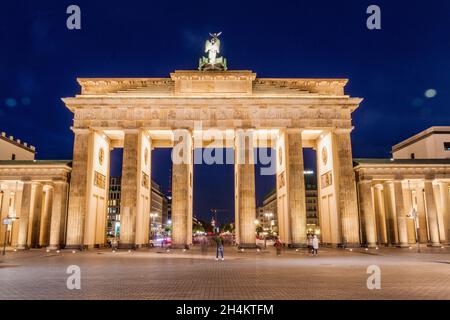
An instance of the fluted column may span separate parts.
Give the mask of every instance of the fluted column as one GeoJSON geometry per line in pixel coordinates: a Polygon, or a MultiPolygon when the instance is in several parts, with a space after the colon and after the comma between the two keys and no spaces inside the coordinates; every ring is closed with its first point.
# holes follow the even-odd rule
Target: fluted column
{"type": "Polygon", "coordinates": [[[242,248],[252,248],[256,247],[256,227],[254,222],[256,218],[255,178],[253,151],[253,130],[245,130],[247,131],[237,133],[236,138],[237,159],[235,159],[236,172],[237,176],[237,193],[239,224],[239,246],[242,248]]]}
{"type": "Polygon", "coordinates": [[[375,228],[376,221],[374,209],[374,205],[372,195],[372,190],[371,181],[361,181],[358,183],[359,187],[359,191],[361,206],[361,212],[364,219],[365,232],[366,236],[367,246],[371,248],[376,247],[377,238],[376,235],[376,226],[375,228]]]}
{"type": "Polygon", "coordinates": [[[63,241],[66,211],[67,187],[67,182],[59,181],[54,181],[53,198],[51,210],[49,245],[47,249],[58,249],[63,245],[63,241]]]}
{"type": "Polygon", "coordinates": [[[30,224],[30,229],[28,235],[28,243],[32,248],[39,247],[39,239],[40,233],[41,219],[43,207],[43,185],[39,183],[34,183],[34,194],[32,208],[33,206],[30,224]]]}
{"type": "Polygon", "coordinates": [[[395,208],[396,212],[398,231],[398,245],[401,247],[408,247],[408,239],[406,217],[406,210],[404,206],[403,194],[402,181],[400,180],[395,180],[394,183],[395,208]]]}
{"type": "Polygon", "coordinates": [[[385,205],[383,197],[383,190],[381,185],[374,186],[374,203],[375,207],[376,225],[378,242],[380,243],[387,244],[388,242],[387,230],[386,221],[386,212],[385,205]]]}
{"type": "Polygon", "coordinates": [[[24,181],[22,194],[22,198],[20,210],[19,221],[19,225],[18,242],[17,247],[20,249],[27,249],[28,247],[27,241],[28,237],[28,231],[30,214],[31,204],[31,199],[32,185],[31,181],[24,181]]]}
{"type": "Polygon", "coordinates": [[[384,196],[384,201],[386,212],[386,223],[387,227],[388,245],[396,245],[398,242],[398,226],[396,214],[395,197],[393,185],[392,181],[388,181],[383,184],[384,196]]]}
{"type": "Polygon", "coordinates": [[[172,244],[173,248],[181,248],[188,247],[192,241],[191,237],[192,227],[192,197],[193,179],[192,136],[189,130],[174,130],[175,144],[172,154],[172,159],[173,163],[172,170],[172,244]]]}
{"type": "Polygon", "coordinates": [[[357,199],[355,177],[353,167],[352,150],[351,145],[350,130],[338,130],[334,132],[333,149],[337,152],[336,156],[337,163],[336,170],[338,174],[337,180],[338,186],[338,200],[339,214],[341,222],[342,234],[344,244],[349,245],[359,245],[360,241],[359,236],[359,221],[357,199]]]}
{"type": "Polygon", "coordinates": [[[425,206],[424,191],[422,187],[418,187],[415,191],[416,191],[417,203],[417,211],[419,228],[418,232],[419,242],[422,243],[428,243],[428,239],[427,222],[425,206]]]}
{"type": "Polygon", "coordinates": [[[53,197],[53,187],[47,186],[44,194],[45,198],[44,198],[42,211],[40,228],[39,239],[39,247],[47,246],[49,242],[49,237],[51,218],[51,213],[53,197]]]}
{"type": "Polygon", "coordinates": [[[408,239],[408,244],[412,244],[416,243],[416,238],[415,234],[416,232],[415,228],[414,219],[410,216],[411,212],[412,207],[413,209],[412,202],[412,191],[409,186],[409,182],[407,186],[403,185],[403,195],[405,214],[407,215],[406,220],[407,231],[408,239]]]}
{"type": "Polygon", "coordinates": [[[431,246],[440,246],[439,233],[438,220],[436,204],[434,195],[433,184],[433,180],[426,179],[424,183],[425,188],[425,193],[426,205],[428,221],[430,237],[431,246]]]}
{"type": "Polygon", "coordinates": [[[302,247],[306,246],[306,222],[307,224],[306,213],[305,186],[304,175],[304,170],[303,151],[301,131],[287,131],[287,164],[286,168],[287,172],[288,205],[290,224],[291,245],[294,247],[302,247]]]}
{"type": "Polygon", "coordinates": [[[135,248],[136,224],[138,185],[137,167],[138,165],[137,153],[138,143],[138,130],[125,132],[123,152],[122,174],[121,185],[121,212],[120,239],[119,246],[122,248],[135,248]]]}
{"type": "Polygon", "coordinates": [[[441,208],[443,224],[443,232],[445,236],[445,241],[446,243],[450,243],[450,205],[449,188],[449,184],[450,183],[441,181],[439,184],[440,192],[441,204],[441,208]]]}
{"type": "Polygon", "coordinates": [[[7,226],[9,225],[5,225],[1,222],[8,216],[9,205],[10,199],[10,190],[7,188],[5,188],[0,196],[0,205],[1,209],[0,216],[0,225],[1,223],[0,230],[0,244],[4,243],[5,232],[5,228],[9,227],[7,226]]]}
{"type": "Polygon", "coordinates": [[[86,129],[76,129],[74,131],[75,135],[72,167],[69,200],[66,247],[82,249],[83,245],[85,222],[87,210],[87,198],[88,155],[93,151],[90,147],[89,138],[90,132],[86,129]]]}

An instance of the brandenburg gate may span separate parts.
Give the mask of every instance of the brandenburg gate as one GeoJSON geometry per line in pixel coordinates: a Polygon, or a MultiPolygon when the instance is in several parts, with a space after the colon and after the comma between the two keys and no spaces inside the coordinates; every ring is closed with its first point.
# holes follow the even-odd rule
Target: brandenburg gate
{"type": "Polygon", "coordinates": [[[274,150],[279,228],[281,242],[294,246],[303,246],[306,242],[306,220],[303,148],[314,148],[317,152],[317,167],[322,243],[360,246],[360,234],[357,197],[350,136],[352,129],[351,115],[363,99],[349,97],[344,91],[347,79],[283,79],[259,78],[251,71],[210,70],[207,65],[197,71],[175,71],[167,78],[78,79],[82,94],[62,100],[74,115],[73,130],[75,136],[72,174],[70,184],[66,246],[72,248],[86,248],[104,245],[107,210],[110,152],[114,148],[123,148],[122,187],[120,244],[121,248],[133,248],[147,245],[149,237],[150,179],[152,170],[151,153],[156,148],[172,148],[182,161],[173,161],[172,178],[172,242],[175,247],[186,247],[192,243],[193,164],[196,150],[210,147],[220,141],[222,148],[234,148],[236,237],[238,243],[242,248],[255,247],[255,171],[253,149],[264,145],[274,150]],[[205,133],[210,130],[224,134],[219,139],[205,133]],[[178,144],[184,145],[181,151],[176,148],[178,144]]]}

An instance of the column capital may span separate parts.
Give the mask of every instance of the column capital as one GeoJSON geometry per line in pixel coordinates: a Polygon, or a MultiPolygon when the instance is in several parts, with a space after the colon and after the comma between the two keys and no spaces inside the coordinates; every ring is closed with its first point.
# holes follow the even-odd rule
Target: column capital
{"type": "Polygon", "coordinates": [[[286,128],[286,133],[291,134],[302,134],[302,132],[306,129],[302,128],[286,128]]]}
{"type": "Polygon", "coordinates": [[[353,126],[349,128],[336,128],[332,130],[333,133],[338,134],[349,134],[353,131],[354,127],[353,126]]]}
{"type": "Polygon", "coordinates": [[[124,132],[124,134],[136,134],[136,135],[140,133],[141,132],[140,128],[125,128],[125,129],[120,130],[124,132]]]}
{"type": "Polygon", "coordinates": [[[92,131],[88,128],[81,128],[71,127],[70,129],[76,134],[88,134],[92,131]]]}

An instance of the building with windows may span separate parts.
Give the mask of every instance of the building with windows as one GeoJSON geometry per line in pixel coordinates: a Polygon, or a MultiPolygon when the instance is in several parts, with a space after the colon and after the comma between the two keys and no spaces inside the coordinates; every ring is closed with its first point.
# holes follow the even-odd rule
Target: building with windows
{"type": "Polygon", "coordinates": [[[24,142],[19,139],[16,139],[12,136],[7,136],[5,132],[1,132],[0,137],[0,160],[34,160],[36,151],[34,146],[28,144],[28,143],[24,142]]]}
{"type": "Polygon", "coordinates": [[[397,144],[392,147],[392,154],[394,159],[450,159],[450,126],[433,126],[397,144]]]}
{"type": "MultiPolygon", "coordinates": [[[[160,234],[168,224],[168,200],[165,194],[161,190],[161,186],[152,180],[151,185],[151,208],[149,213],[149,223],[150,237],[154,237],[160,234]]],[[[108,214],[107,232],[108,236],[119,237],[120,233],[120,223],[121,217],[120,213],[121,201],[121,177],[111,177],[109,187],[108,214]]]]}
{"type": "MultiPolygon", "coordinates": [[[[317,181],[317,175],[312,171],[309,170],[304,172],[305,182],[305,195],[307,232],[319,234],[320,233],[318,212],[317,181]]],[[[278,234],[278,220],[276,190],[274,189],[265,196],[260,207],[257,208],[257,216],[258,224],[262,227],[264,231],[275,234],[278,234]]]]}
{"type": "Polygon", "coordinates": [[[121,177],[110,177],[109,192],[108,209],[107,236],[118,237],[120,232],[120,215],[121,183],[121,177]]]}

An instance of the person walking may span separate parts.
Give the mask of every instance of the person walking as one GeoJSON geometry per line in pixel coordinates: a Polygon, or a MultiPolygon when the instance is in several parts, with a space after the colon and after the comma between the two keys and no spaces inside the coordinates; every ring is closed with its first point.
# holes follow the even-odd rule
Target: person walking
{"type": "Polygon", "coordinates": [[[203,236],[201,240],[201,250],[203,255],[206,255],[207,253],[208,240],[206,236],[203,236]]]}
{"type": "Polygon", "coordinates": [[[312,239],[313,239],[312,235],[310,234],[308,234],[307,237],[307,247],[309,252],[312,253],[313,253],[312,239]]]}
{"type": "Polygon", "coordinates": [[[319,238],[318,240],[317,235],[314,235],[312,240],[313,254],[313,255],[317,255],[318,254],[319,244],[319,238]]]}
{"type": "Polygon", "coordinates": [[[224,249],[223,244],[224,246],[224,241],[222,237],[219,235],[217,235],[214,239],[216,243],[216,260],[219,260],[219,253],[221,257],[221,260],[224,260],[224,249]]]}
{"type": "Polygon", "coordinates": [[[279,256],[281,255],[281,249],[283,245],[282,244],[280,240],[278,239],[277,239],[274,245],[276,249],[276,255],[279,256]]]}

